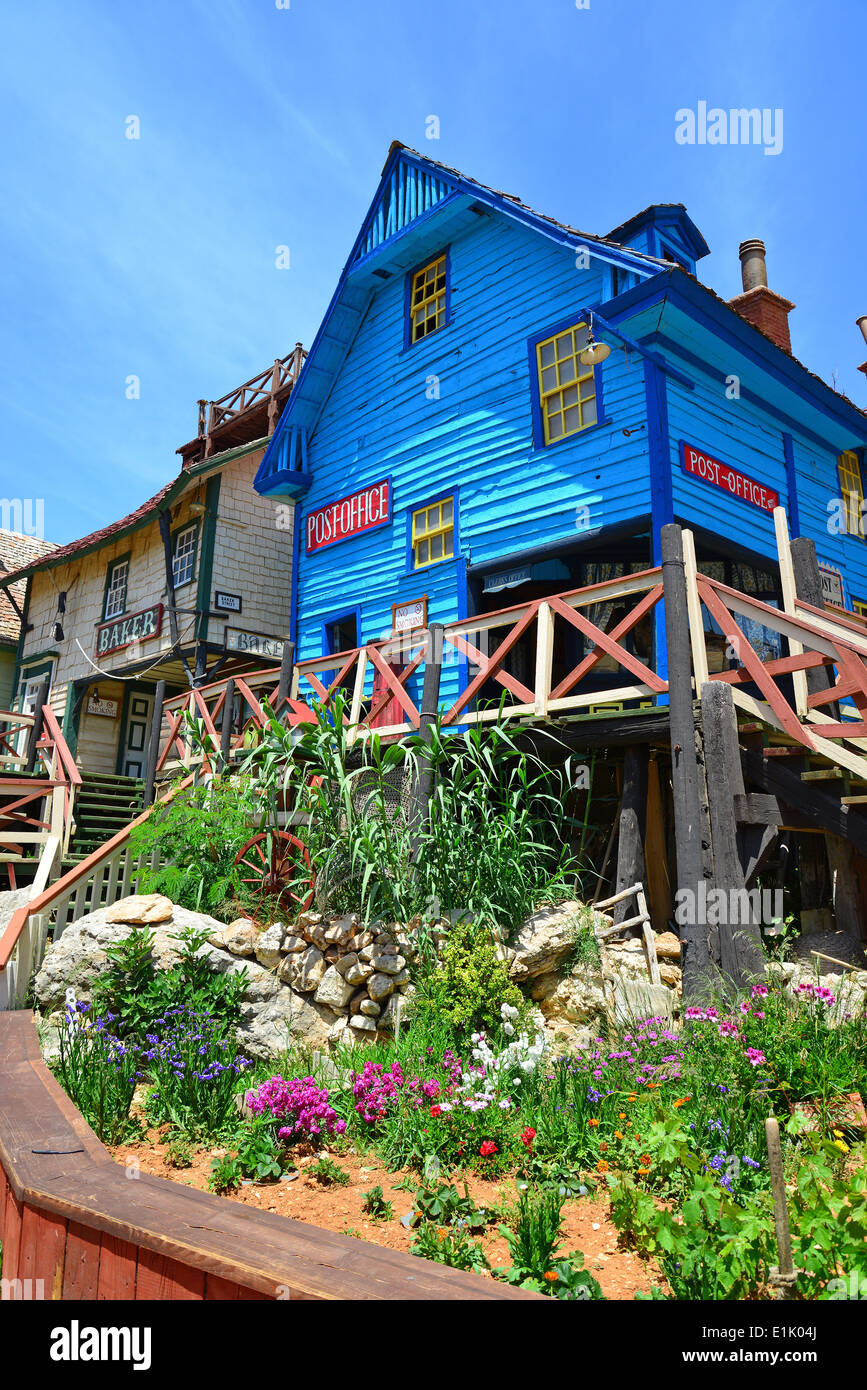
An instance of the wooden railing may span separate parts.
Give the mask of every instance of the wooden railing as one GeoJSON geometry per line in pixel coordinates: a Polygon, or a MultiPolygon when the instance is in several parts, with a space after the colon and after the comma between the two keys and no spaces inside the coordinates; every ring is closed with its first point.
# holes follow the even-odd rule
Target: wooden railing
{"type": "Polygon", "coordinates": [[[49,838],[58,839],[61,858],[67,853],[74,822],[75,795],[82,779],[51,707],[46,704],[32,715],[0,710],[0,862],[10,867],[39,857],[49,838]],[[35,750],[31,743],[36,735],[35,750]]]}
{"type": "MultiPolygon", "coordinates": [[[[44,854],[28,903],[16,910],[0,934],[0,1011],[19,1008],[24,1000],[31,975],[41,964],[50,930],[53,942],[59,940],[66,926],[88,912],[109,906],[134,890],[143,865],[133,860],[130,849],[130,838],[135,827],[148,818],[154,808],[150,807],[115,834],[102,846],[51,883],[50,865],[43,873],[43,863],[48,861],[48,848],[44,854]]],[[[190,776],[164,796],[159,804],[163,804],[194,779],[190,776]]],[[[60,842],[54,842],[56,860],[60,842]]]]}
{"type": "MultiPolygon", "coordinates": [[[[256,406],[268,402],[271,406],[280,392],[293,385],[300,372],[306,353],[299,342],[293,351],[282,359],[275,359],[273,365],[217,400],[209,403],[207,430],[208,434],[222,425],[256,406]]],[[[276,417],[273,422],[269,419],[269,434],[273,432],[276,417]]]]}
{"type": "Polygon", "coordinates": [[[537,1299],[540,1295],[251,1207],[138,1171],[133,1182],[127,1169],[114,1162],[43,1063],[31,1013],[0,1014],[0,1234],[4,1298],[68,1300],[405,1300],[428,1301],[537,1299]]]}

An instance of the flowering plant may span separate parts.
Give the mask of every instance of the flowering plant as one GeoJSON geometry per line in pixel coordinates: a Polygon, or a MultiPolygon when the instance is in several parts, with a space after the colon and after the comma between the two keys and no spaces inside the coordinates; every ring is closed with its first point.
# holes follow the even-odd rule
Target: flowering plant
{"type": "Polygon", "coordinates": [[[254,1115],[267,1116],[274,1121],[283,1122],[277,1133],[279,1138],[289,1143],[323,1134],[344,1134],[347,1125],[329,1104],[329,1091],[319,1087],[312,1076],[286,1080],[277,1074],[246,1094],[246,1104],[254,1115]]]}

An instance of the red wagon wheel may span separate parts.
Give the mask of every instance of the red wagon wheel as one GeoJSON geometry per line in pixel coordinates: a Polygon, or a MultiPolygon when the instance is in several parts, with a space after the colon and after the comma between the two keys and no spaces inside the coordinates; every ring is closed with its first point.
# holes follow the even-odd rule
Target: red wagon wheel
{"type": "Polygon", "coordinates": [[[313,902],[315,877],[307,850],[299,839],[284,830],[259,833],[247,842],[236,856],[234,863],[248,874],[241,881],[255,890],[261,899],[268,899],[285,910],[295,909],[304,910],[313,902]]]}

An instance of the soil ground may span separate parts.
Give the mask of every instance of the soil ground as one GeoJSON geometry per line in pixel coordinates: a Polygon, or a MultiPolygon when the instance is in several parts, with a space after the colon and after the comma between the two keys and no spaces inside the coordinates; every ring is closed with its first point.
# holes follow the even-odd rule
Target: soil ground
{"type": "MultiPolygon", "coordinates": [[[[246,1183],[226,1198],[340,1233],[349,1234],[392,1249],[408,1251],[414,1234],[399,1219],[412,1210],[412,1193],[396,1186],[407,1174],[388,1170],[375,1156],[324,1150],[351,1177],[348,1185],[324,1186],[306,1171],[319,1155],[312,1154],[298,1158],[298,1178],[266,1183],[246,1183]],[[393,1204],[393,1219],[374,1221],[363,1211],[364,1192],[380,1184],[385,1199],[393,1204]]],[[[652,1285],[663,1286],[663,1281],[654,1264],[618,1247],[618,1234],[610,1218],[606,1195],[591,1191],[587,1197],[568,1201],[564,1206],[562,1253],[580,1249],[585,1256],[585,1266],[597,1279],[606,1298],[613,1300],[632,1300],[637,1292],[649,1293],[652,1285]]],[[[175,1168],[166,1159],[167,1146],[159,1131],[152,1131],[145,1139],[109,1150],[119,1164],[137,1163],[143,1172],[207,1191],[212,1160],[226,1150],[210,1147],[193,1151],[191,1167],[175,1168]]],[[[514,1179],[507,1176],[491,1182],[471,1173],[465,1177],[469,1193],[478,1206],[508,1203],[515,1197],[514,1179]]],[[[509,1265],[508,1247],[495,1222],[479,1239],[492,1266],[509,1265]]],[[[452,1174],[442,1180],[451,1181],[463,1192],[463,1178],[452,1174]]],[[[410,1175],[414,1188],[422,1181],[410,1175]]]]}

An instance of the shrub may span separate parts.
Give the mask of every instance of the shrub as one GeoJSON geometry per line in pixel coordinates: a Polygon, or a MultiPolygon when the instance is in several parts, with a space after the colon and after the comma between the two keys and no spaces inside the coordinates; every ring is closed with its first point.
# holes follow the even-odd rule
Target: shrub
{"type": "Polygon", "coordinates": [[[158,972],[153,957],[154,933],[146,928],[134,928],[129,936],[115,945],[106,948],[108,963],[95,982],[93,994],[95,1009],[114,1014],[119,1035],[142,1039],[158,1018],[177,1008],[186,1007],[197,1013],[208,1014],[227,1031],[239,1021],[241,1000],[247,983],[246,968],[222,975],[213,970],[203,948],[208,939],[208,931],[185,928],[176,936],[180,958],[176,966],[158,972]]]}
{"type": "Polygon", "coordinates": [[[458,1034],[482,1028],[492,1029],[500,1025],[502,1003],[518,1008],[523,1004],[523,997],[518,987],[509,978],[506,964],[498,958],[494,939],[488,929],[463,920],[452,928],[443,948],[439,965],[423,975],[419,982],[419,1003],[444,1017],[458,1034]]]}
{"type": "Polygon", "coordinates": [[[236,1116],[234,1098],[239,1074],[250,1064],[246,1058],[238,1057],[217,1020],[184,1007],[177,1007],[155,1022],[156,1032],[145,1037],[149,1047],[140,1054],[155,1084],[147,1099],[147,1114],[155,1125],[167,1122],[190,1136],[206,1139],[218,1136],[236,1116]]]}
{"type": "Polygon", "coordinates": [[[237,915],[237,904],[255,906],[234,862],[236,854],[252,834],[258,808],[252,788],[245,782],[221,780],[177,790],[171,802],[156,804],[150,816],[132,831],[129,848],[133,861],[141,857],[144,863],[139,875],[139,891],[161,893],[185,908],[228,918],[237,915]],[[159,861],[156,868],[149,867],[155,852],[159,861]]]}

